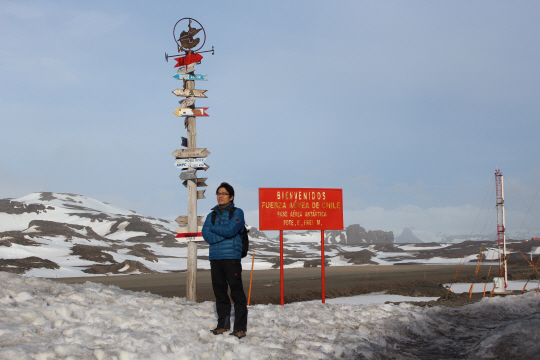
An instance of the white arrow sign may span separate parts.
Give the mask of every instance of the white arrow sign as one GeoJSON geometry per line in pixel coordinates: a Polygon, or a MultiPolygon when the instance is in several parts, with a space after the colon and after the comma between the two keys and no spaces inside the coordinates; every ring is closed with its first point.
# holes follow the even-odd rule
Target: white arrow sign
{"type": "Polygon", "coordinates": [[[196,63],[192,63],[192,64],[180,66],[177,72],[179,74],[185,74],[196,71],[195,70],[194,66],[195,64],[196,63]]]}
{"type": "Polygon", "coordinates": [[[180,159],[175,162],[175,166],[178,168],[196,168],[203,167],[205,166],[204,162],[205,162],[207,158],[205,157],[206,158],[202,158],[180,159]]]}

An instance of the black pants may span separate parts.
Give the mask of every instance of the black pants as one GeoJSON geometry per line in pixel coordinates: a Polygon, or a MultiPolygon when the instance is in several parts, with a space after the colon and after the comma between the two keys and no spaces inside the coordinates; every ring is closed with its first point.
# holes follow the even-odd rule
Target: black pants
{"type": "Polygon", "coordinates": [[[234,330],[243,331],[247,331],[247,301],[243,287],[241,274],[242,270],[241,260],[235,259],[225,259],[221,260],[211,260],[211,273],[213,290],[216,298],[216,306],[218,317],[217,328],[226,328],[229,322],[229,318],[231,310],[231,302],[228,293],[228,286],[231,290],[231,297],[234,303],[235,315],[234,330]]]}

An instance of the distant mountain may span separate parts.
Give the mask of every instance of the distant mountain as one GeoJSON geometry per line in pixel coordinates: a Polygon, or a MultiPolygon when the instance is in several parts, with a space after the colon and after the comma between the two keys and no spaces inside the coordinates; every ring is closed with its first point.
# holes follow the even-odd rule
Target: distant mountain
{"type": "Polygon", "coordinates": [[[81,195],[44,192],[31,194],[18,199],[0,199],[0,255],[3,259],[0,268],[20,267],[21,271],[42,268],[42,273],[66,276],[81,276],[85,274],[128,273],[138,272],[143,273],[156,272],[144,263],[159,262],[160,256],[155,254],[158,247],[164,255],[168,252],[165,248],[186,246],[175,242],[177,224],[171,221],[144,216],[130,210],[126,210],[81,195]]]}
{"type": "Polygon", "coordinates": [[[423,243],[423,241],[416,236],[410,228],[405,227],[400,235],[395,238],[395,242],[398,243],[423,243]]]}
{"type": "MultiPolygon", "coordinates": [[[[147,216],[81,195],[60,193],[43,192],[28,195],[18,199],[0,199],[0,271],[4,271],[40,277],[73,277],[117,274],[160,273],[185,271],[187,267],[187,243],[175,240],[177,224],[172,221],[147,216]]],[[[467,261],[475,261],[481,244],[484,251],[489,251],[491,242],[466,242],[454,245],[433,243],[429,244],[407,245],[394,244],[394,233],[377,230],[367,231],[356,223],[343,230],[325,231],[325,257],[327,265],[334,266],[373,264],[387,265],[398,264],[430,263],[431,259],[438,263],[458,264],[463,256],[467,255],[467,261]]],[[[320,266],[321,246],[320,231],[284,232],[284,267],[305,267],[320,266]]],[[[280,240],[268,238],[266,234],[249,225],[250,248],[248,256],[242,260],[246,270],[251,267],[252,254],[255,254],[255,269],[279,268],[280,240]]],[[[209,269],[208,246],[204,241],[197,244],[198,269],[209,269]]],[[[406,230],[395,240],[418,241],[411,229],[408,234],[406,230]]],[[[530,251],[530,244],[523,244],[522,252],[530,251]]]]}

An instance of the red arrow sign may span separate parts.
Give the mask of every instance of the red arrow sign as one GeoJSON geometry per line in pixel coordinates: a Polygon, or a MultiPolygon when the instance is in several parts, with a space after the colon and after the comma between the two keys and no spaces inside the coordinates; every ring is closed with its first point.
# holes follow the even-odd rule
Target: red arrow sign
{"type": "Polygon", "coordinates": [[[197,53],[198,54],[190,54],[183,57],[177,58],[174,59],[178,62],[175,66],[176,67],[188,65],[194,63],[200,62],[203,57],[203,56],[197,53]]]}
{"type": "Polygon", "coordinates": [[[179,238],[194,237],[202,237],[202,232],[197,232],[199,233],[181,233],[177,234],[175,238],[179,238]]]}

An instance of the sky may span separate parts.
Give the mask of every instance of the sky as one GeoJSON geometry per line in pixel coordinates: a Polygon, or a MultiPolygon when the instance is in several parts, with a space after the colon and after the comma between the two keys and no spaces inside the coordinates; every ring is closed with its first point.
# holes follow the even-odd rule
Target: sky
{"type": "Polygon", "coordinates": [[[187,192],[181,183],[172,152],[181,148],[181,136],[187,136],[182,119],[173,114],[179,99],[170,92],[183,85],[174,78],[174,61],[165,62],[164,54],[177,54],[173,33],[175,22],[189,16],[203,24],[207,36],[204,50],[215,48],[215,55],[206,52],[196,72],[208,75],[208,81],[196,82],[196,88],[208,90],[208,99],[197,100],[197,106],[209,107],[209,116],[197,120],[197,146],[209,149],[208,171],[199,176],[208,177],[207,199],[198,201],[198,215],[205,215],[215,203],[214,192],[219,183],[226,180],[236,188],[235,204],[244,209],[248,224],[258,226],[258,187],[343,188],[345,226],[357,223],[369,230],[393,231],[397,236],[405,226],[427,233],[469,234],[495,232],[493,175],[496,168],[504,173],[507,230],[540,236],[540,189],[539,93],[540,89],[539,2],[475,1],[237,1],[233,2],[123,1],[0,1],[0,198],[14,198],[39,191],[82,194],[151,216],[170,218],[187,214],[187,192]]]}

